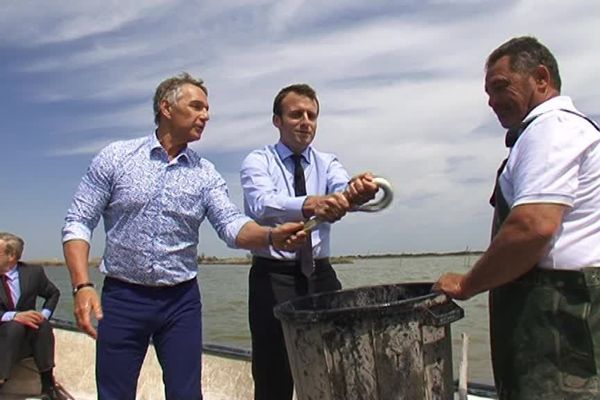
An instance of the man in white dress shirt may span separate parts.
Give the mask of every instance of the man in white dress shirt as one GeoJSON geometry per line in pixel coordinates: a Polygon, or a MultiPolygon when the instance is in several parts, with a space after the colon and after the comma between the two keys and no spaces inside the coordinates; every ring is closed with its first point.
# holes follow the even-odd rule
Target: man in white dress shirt
{"type": "MultiPolygon", "coordinates": [[[[316,134],[319,104],[315,91],[307,84],[295,84],[282,89],[277,95],[274,101],[272,120],[280,135],[279,141],[249,154],[242,164],[241,181],[244,192],[244,203],[246,214],[262,225],[272,226],[291,221],[303,221],[314,216],[330,223],[339,219],[354,205],[361,204],[373,198],[378,188],[368,173],[362,174],[352,180],[335,155],[318,151],[311,145],[316,134]]],[[[252,339],[253,362],[252,368],[255,385],[255,400],[291,400],[293,392],[293,382],[280,323],[273,314],[273,306],[306,294],[340,289],[341,285],[329,261],[330,249],[329,236],[331,225],[323,222],[314,232],[302,248],[295,252],[278,251],[272,248],[253,250],[253,261],[249,279],[249,316],[252,339]]]]}

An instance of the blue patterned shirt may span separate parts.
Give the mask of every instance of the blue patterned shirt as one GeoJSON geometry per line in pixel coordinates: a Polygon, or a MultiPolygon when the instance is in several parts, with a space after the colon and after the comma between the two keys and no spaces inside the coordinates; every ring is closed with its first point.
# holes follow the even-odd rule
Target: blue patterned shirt
{"type": "Polygon", "coordinates": [[[103,149],[92,161],[78,188],[66,217],[63,232],[63,242],[81,238],[89,243],[94,229],[102,215],[106,234],[106,244],[100,270],[109,276],[130,282],[149,286],[172,285],[194,278],[197,273],[197,251],[200,225],[206,216],[219,236],[231,247],[235,247],[235,240],[243,225],[250,221],[230,200],[226,183],[211,163],[187,147],[171,162],[154,134],[143,138],[116,142],[103,149]]]}
{"type": "MultiPolygon", "coordinates": [[[[301,209],[307,196],[296,197],[294,189],[294,163],[290,156],[294,153],[280,141],[274,145],[269,145],[262,149],[256,150],[250,153],[243,162],[241,170],[241,182],[244,194],[244,206],[246,214],[256,220],[259,224],[272,226],[286,222],[305,220],[301,209]]],[[[318,151],[310,146],[302,154],[302,162],[305,173],[306,190],[308,195],[324,195],[345,190],[350,179],[348,174],[335,155],[318,151]]],[[[331,224],[325,222],[312,232],[313,255],[316,259],[330,256],[330,243],[329,239],[331,224]]],[[[253,250],[253,254],[264,257],[279,259],[296,259],[296,252],[284,252],[271,249],[259,249],[253,250]]]]}

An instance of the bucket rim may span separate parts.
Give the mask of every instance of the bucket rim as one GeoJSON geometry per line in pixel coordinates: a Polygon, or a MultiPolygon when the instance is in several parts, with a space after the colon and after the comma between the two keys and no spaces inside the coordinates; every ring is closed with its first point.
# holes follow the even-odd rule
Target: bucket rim
{"type": "Polygon", "coordinates": [[[301,297],[279,304],[274,307],[274,313],[277,318],[281,320],[289,320],[291,319],[312,322],[329,319],[330,320],[351,314],[377,313],[377,315],[398,314],[402,312],[406,313],[413,310],[426,308],[433,305],[447,303],[451,299],[442,292],[430,292],[423,295],[412,297],[409,299],[398,300],[363,306],[355,306],[343,307],[332,309],[308,310],[298,310],[294,308],[292,304],[301,300],[304,301],[309,298],[316,298],[328,296],[334,293],[341,293],[377,287],[394,286],[433,286],[433,282],[410,282],[403,283],[376,285],[369,285],[334,291],[323,292],[311,295],[301,297]]]}

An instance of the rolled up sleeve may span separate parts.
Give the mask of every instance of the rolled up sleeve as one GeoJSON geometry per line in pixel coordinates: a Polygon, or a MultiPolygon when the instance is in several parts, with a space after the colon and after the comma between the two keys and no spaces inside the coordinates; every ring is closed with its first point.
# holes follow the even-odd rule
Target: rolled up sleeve
{"type": "Polygon", "coordinates": [[[234,203],[230,199],[226,183],[223,178],[214,170],[215,175],[213,184],[208,185],[204,199],[204,206],[207,211],[207,217],[220,238],[231,248],[237,248],[236,243],[236,239],[240,231],[244,225],[253,220],[244,215],[234,203]]]}
{"type": "Polygon", "coordinates": [[[97,225],[110,198],[111,179],[113,170],[111,165],[110,146],[99,153],[93,160],[86,173],[82,179],[74,196],[70,207],[65,218],[65,223],[62,230],[62,242],[64,243],[71,240],[78,239],[90,242],[93,231],[97,225]]]}

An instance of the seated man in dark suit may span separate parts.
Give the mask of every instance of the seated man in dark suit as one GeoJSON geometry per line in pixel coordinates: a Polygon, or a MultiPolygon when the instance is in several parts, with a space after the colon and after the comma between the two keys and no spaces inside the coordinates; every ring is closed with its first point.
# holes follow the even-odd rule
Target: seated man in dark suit
{"type": "Polygon", "coordinates": [[[0,232],[0,276],[1,280],[0,291],[0,387],[9,379],[11,370],[14,364],[22,358],[32,355],[40,372],[42,387],[42,400],[53,400],[62,398],[56,389],[53,375],[54,361],[54,336],[48,320],[57,305],[60,293],[56,286],[47,278],[42,267],[29,265],[19,262],[24,246],[23,240],[13,234],[0,232]],[[35,310],[38,295],[45,299],[41,312],[35,310]]]}

